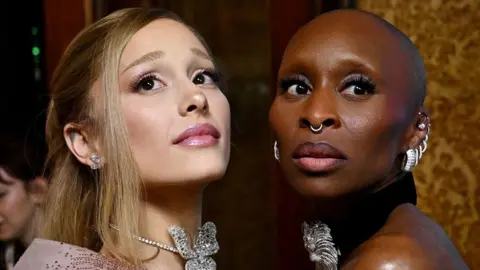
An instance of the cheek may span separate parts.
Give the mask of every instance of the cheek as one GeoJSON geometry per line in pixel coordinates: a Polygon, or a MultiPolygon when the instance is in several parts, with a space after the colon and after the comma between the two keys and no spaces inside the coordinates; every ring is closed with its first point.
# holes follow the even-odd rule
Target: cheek
{"type": "Polygon", "coordinates": [[[286,103],[276,98],[273,103],[270,109],[269,114],[269,120],[273,130],[277,136],[279,141],[286,142],[294,140],[297,127],[297,119],[298,115],[296,111],[296,107],[286,103]]]}
{"type": "MultiPolygon", "coordinates": [[[[31,215],[31,204],[29,200],[25,190],[18,190],[15,187],[13,191],[12,189],[7,196],[0,201],[0,213],[4,219],[8,220],[8,223],[11,223],[12,225],[21,226],[22,220],[31,215]]],[[[19,187],[18,189],[23,189],[23,187],[19,187]]]]}
{"type": "Polygon", "coordinates": [[[153,150],[159,150],[159,148],[163,148],[168,140],[169,120],[168,113],[160,103],[155,101],[153,97],[135,97],[123,103],[122,108],[126,127],[132,149],[137,159],[153,150]],[[153,100],[147,100],[151,98],[153,100]]]}
{"type": "Polygon", "coordinates": [[[351,112],[343,115],[350,115],[344,118],[345,124],[349,134],[351,143],[351,147],[356,150],[352,154],[358,159],[375,163],[379,166],[384,167],[385,163],[392,164],[397,155],[397,150],[401,136],[400,126],[401,118],[398,117],[402,114],[397,113],[397,106],[385,101],[381,103],[373,104],[375,109],[366,109],[362,112],[351,112]]]}
{"type": "Polygon", "coordinates": [[[219,92],[207,93],[206,95],[210,108],[210,112],[215,120],[219,126],[228,137],[230,136],[230,132],[231,128],[230,126],[231,122],[231,115],[229,102],[225,96],[222,92],[218,91],[219,92]]]}
{"type": "Polygon", "coordinates": [[[286,126],[284,117],[282,112],[285,110],[285,105],[283,105],[281,101],[279,101],[277,97],[275,99],[271,106],[269,113],[269,119],[271,126],[275,133],[278,137],[282,137],[282,133],[286,132],[285,131],[285,126],[286,126]]]}

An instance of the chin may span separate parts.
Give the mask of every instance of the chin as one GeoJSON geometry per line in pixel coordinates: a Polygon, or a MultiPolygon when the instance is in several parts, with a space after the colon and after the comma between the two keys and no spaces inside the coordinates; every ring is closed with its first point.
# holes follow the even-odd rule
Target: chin
{"type": "Polygon", "coordinates": [[[218,159],[207,159],[202,161],[186,164],[185,165],[185,170],[183,174],[185,174],[184,181],[189,182],[196,182],[207,183],[216,181],[220,179],[225,175],[228,163],[222,160],[218,159]]]}
{"type": "Polygon", "coordinates": [[[305,197],[310,198],[317,198],[327,200],[337,200],[341,198],[345,197],[352,193],[349,187],[349,183],[346,183],[340,179],[335,175],[314,176],[300,175],[295,175],[297,176],[286,177],[290,185],[300,194],[305,197]]]}
{"type": "Polygon", "coordinates": [[[167,186],[171,187],[174,186],[197,185],[205,185],[220,179],[225,175],[228,163],[229,160],[219,155],[215,155],[205,156],[205,155],[198,158],[190,158],[181,162],[173,162],[170,166],[166,166],[171,169],[157,167],[155,170],[143,175],[144,183],[148,185],[159,186],[167,186]]]}
{"type": "Polygon", "coordinates": [[[13,234],[6,232],[0,232],[0,241],[8,241],[14,238],[13,234]]]}
{"type": "Polygon", "coordinates": [[[229,161],[230,153],[227,149],[227,151],[213,151],[204,155],[200,155],[192,159],[188,162],[184,163],[186,171],[190,172],[190,177],[185,179],[191,179],[191,181],[212,182],[219,180],[225,176],[229,161]]]}

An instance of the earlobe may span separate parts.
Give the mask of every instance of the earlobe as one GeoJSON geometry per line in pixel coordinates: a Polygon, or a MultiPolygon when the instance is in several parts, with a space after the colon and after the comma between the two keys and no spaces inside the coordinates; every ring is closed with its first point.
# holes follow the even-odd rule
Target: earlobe
{"type": "Polygon", "coordinates": [[[95,148],[91,140],[89,140],[87,133],[84,128],[74,124],[70,123],[65,126],[64,131],[64,139],[72,154],[76,157],[78,161],[85,165],[90,166],[94,165],[94,163],[90,157],[95,152],[95,148]]]}

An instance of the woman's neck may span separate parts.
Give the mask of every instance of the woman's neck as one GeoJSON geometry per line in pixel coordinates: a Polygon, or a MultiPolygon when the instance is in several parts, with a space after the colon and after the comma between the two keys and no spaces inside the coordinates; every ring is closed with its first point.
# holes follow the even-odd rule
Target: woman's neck
{"type": "Polygon", "coordinates": [[[332,222],[336,222],[347,219],[351,216],[357,214],[358,208],[363,202],[396,182],[404,177],[406,173],[399,171],[392,171],[387,177],[377,182],[377,184],[371,186],[365,191],[359,194],[333,200],[332,199],[324,200],[317,198],[313,199],[314,210],[313,215],[310,219],[319,220],[327,223],[332,222]]]}
{"type": "MultiPolygon", "coordinates": [[[[142,217],[140,225],[140,236],[159,243],[174,246],[173,240],[168,232],[168,226],[175,225],[184,228],[194,238],[201,223],[202,196],[203,188],[178,187],[168,189],[162,188],[162,192],[155,192],[151,191],[146,194],[146,199],[142,201],[142,217]]],[[[163,266],[166,269],[184,269],[184,260],[177,254],[163,250],[157,250],[156,248],[143,244],[141,253],[145,254],[142,259],[152,259],[144,265],[148,268],[159,269],[163,266]],[[154,255],[158,252],[157,256],[154,255]]]]}
{"type": "Polygon", "coordinates": [[[413,177],[411,173],[406,174],[401,174],[396,180],[385,186],[366,196],[361,197],[354,201],[348,203],[339,204],[339,207],[332,205],[326,208],[324,203],[317,206],[317,219],[325,223],[330,227],[333,240],[342,253],[343,258],[347,258],[349,253],[380,230],[394,209],[400,205],[408,203],[416,205],[416,192],[413,177]],[[335,211],[328,211],[329,208],[338,209],[339,214],[335,214],[335,211]]]}

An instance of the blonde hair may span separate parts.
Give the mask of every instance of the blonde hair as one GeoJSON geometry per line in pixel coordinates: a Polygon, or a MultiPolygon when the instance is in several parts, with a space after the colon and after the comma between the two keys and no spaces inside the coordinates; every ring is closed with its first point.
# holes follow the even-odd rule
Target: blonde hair
{"type": "MultiPolygon", "coordinates": [[[[54,73],[51,86],[51,100],[48,113],[46,132],[49,151],[46,166],[46,175],[49,179],[51,188],[46,205],[44,237],[50,239],[84,247],[97,251],[102,249],[118,259],[135,264],[139,263],[133,236],[138,233],[140,186],[141,182],[130,146],[120,107],[118,76],[119,63],[122,52],[128,42],[137,31],[153,21],[164,18],[182,22],[175,14],[164,10],[137,8],[131,8],[115,12],[91,25],[78,34],[67,48],[54,73]],[[89,142],[98,141],[100,146],[99,153],[105,163],[100,170],[93,171],[78,161],[70,151],[64,139],[63,130],[68,123],[75,123],[88,131],[89,142]],[[99,93],[92,93],[92,84],[98,80],[102,83],[99,93]],[[109,224],[115,224],[120,233],[109,228],[109,224]]],[[[194,30],[190,28],[209,52],[204,40],[194,30]]]]}

